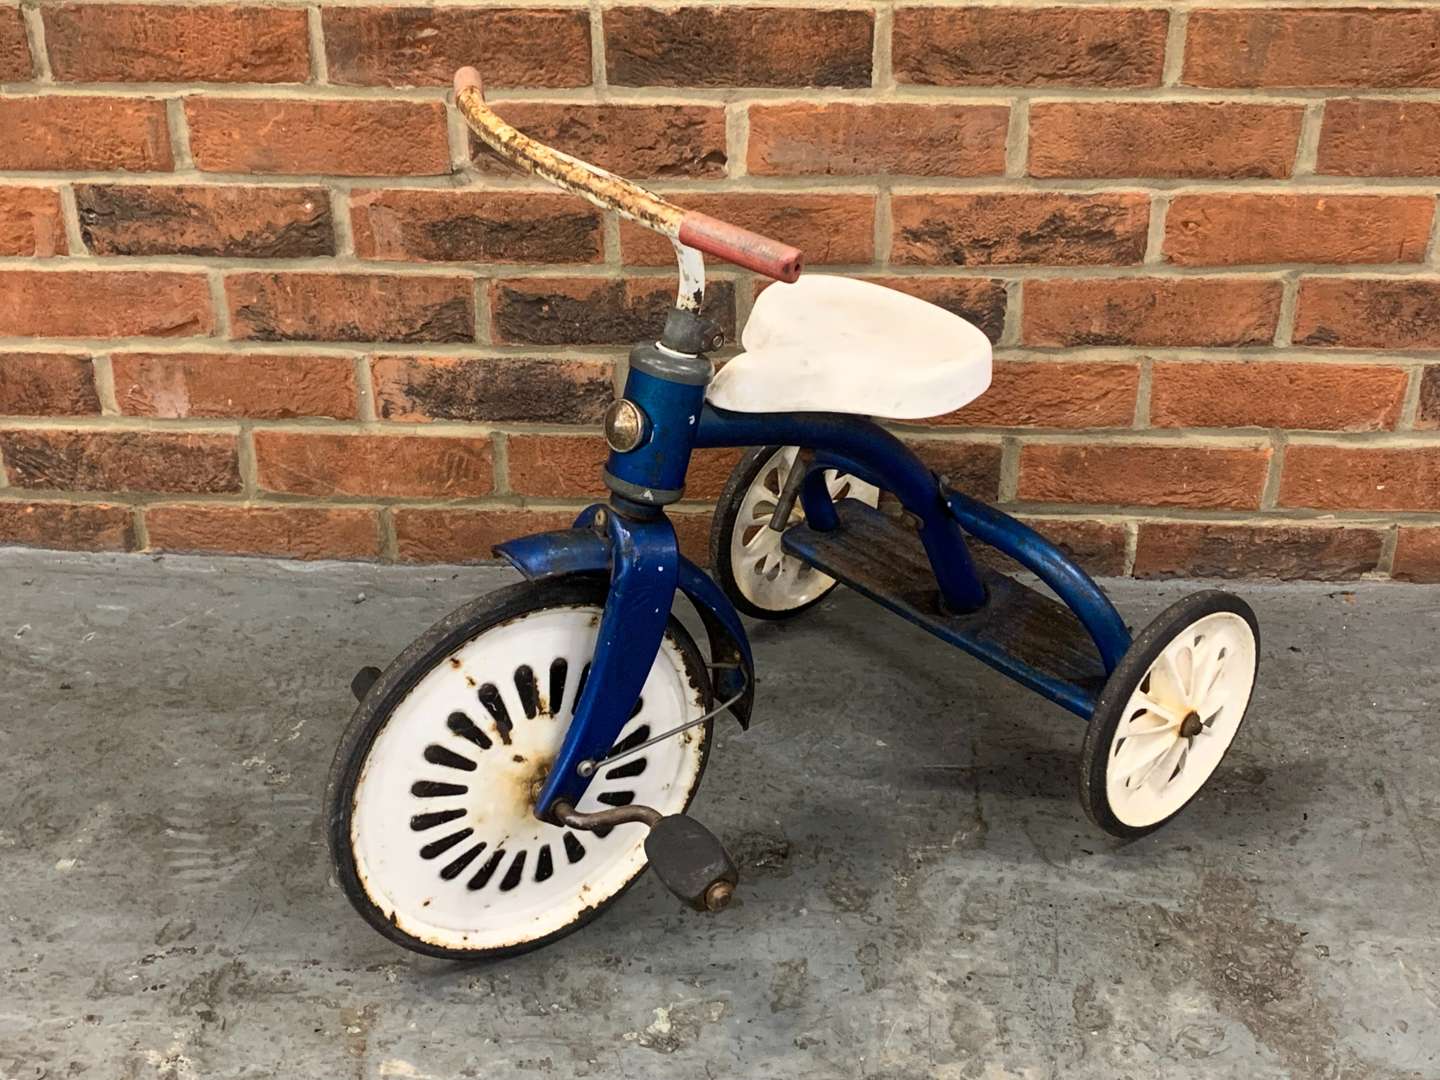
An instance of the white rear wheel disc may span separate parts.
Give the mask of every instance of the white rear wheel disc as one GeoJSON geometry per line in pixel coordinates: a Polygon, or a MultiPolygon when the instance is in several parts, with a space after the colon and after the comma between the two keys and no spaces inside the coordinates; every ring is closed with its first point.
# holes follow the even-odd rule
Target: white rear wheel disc
{"type": "MultiPolygon", "coordinates": [[[[390,714],[368,751],[353,793],[350,841],[358,879],[373,904],[396,928],[426,944],[450,950],[480,952],[522,945],[555,935],[616,895],[645,868],[642,826],[620,825],[604,836],[552,826],[533,816],[535,798],[566,734],[595,643],[601,609],[588,604],[539,608],[485,630],[430,669],[390,714]]],[[[586,811],[638,802],[672,814],[686,807],[704,767],[706,728],[702,725],[599,771],[578,808],[586,811]]],[[[703,713],[706,704],[701,673],[686,670],[687,657],[668,632],[643,689],[639,705],[615,745],[633,745],[703,713]]]]}
{"type": "MultiPolygon", "coordinates": [[[[835,580],[783,551],[780,532],[768,527],[799,449],[794,446],[780,448],[766,462],[742,498],[730,542],[731,575],[742,595],[757,607],[774,613],[796,609],[814,601],[834,586],[835,580]]],[[[832,499],[853,498],[873,507],[879,504],[879,489],[851,475],[826,470],[825,479],[832,499]]],[[[803,506],[797,497],[787,526],[804,520],[803,506]]]]}
{"type": "Polygon", "coordinates": [[[1173,815],[1198,792],[1219,764],[1241,724],[1254,684],[1258,658],[1256,638],[1249,623],[1237,613],[1222,611],[1203,616],[1174,636],[1162,649],[1128,699],[1109,745],[1105,775],[1106,797],[1112,814],[1125,826],[1144,829],[1173,815]]]}

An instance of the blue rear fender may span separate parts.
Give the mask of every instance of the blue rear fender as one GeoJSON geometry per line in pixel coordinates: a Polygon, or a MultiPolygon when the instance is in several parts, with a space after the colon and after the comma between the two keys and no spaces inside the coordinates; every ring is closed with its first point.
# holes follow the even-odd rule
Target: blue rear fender
{"type": "MultiPolygon", "coordinates": [[[[754,700],[754,663],[747,635],[736,610],[709,576],[695,564],[682,556],[679,561],[677,587],[690,601],[706,630],[710,646],[712,684],[717,704],[735,699],[728,709],[744,729],[749,726],[754,700]]],[[[571,529],[534,534],[496,545],[492,550],[530,580],[570,573],[609,573],[612,563],[611,540],[591,527],[596,512],[604,507],[594,506],[583,512],[571,529]]]]}

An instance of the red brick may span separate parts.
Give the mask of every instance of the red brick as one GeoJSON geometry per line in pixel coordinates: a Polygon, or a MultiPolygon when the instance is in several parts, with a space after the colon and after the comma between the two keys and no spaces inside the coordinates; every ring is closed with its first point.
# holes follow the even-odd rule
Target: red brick
{"type": "Polygon", "coordinates": [[[1303,278],[1301,283],[1294,334],[1296,344],[1315,346],[1387,349],[1440,349],[1440,283],[1433,279],[1357,278],[1303,278]]]}
{"type": "Polygon", "coordinates": [[[1399,417],[1408,380],[1407,371],[1397,367],[1271,362],[1212,363],[1160,362],[1153,367],[1151,397],[1151,424],[1156,427],[1259,427],[1304,430],[1376,430],[1393,428],[1399,417]]]}
{"type": "Polygon", "coordinates": [[[966,319],[981,329],[992,342],[997,341],[1003,332],[1007,305],[1005,283],[998,279],[926,276],[868,276],[863,279],[925,300],[966,319]]]}
{"type": "Polygon", "coordinates": [[[1392,576],[1400,580],[1421,583],[1440,583],[1440,527],[1420,527],[1402,526],[1398,531],[1397,544],[1393,559],[1392,576]]]}
{"type": "Polygon", "coordinates": [[[1198,522],[1141,522],[1133,575],[1142,578],[1258,578],[1348,580],[1374,570],[1381,552],[1382,534],[1374,528],[1318,526],[1216,524],[1198,522]]]}
{"type": "Polygon", "coordinates": [[[539,8],[493,9],[418,7],[324,7],[322,11],[330,80],[338,84],[403,86],[448,85],[456,68],[471,64],[482,72],[487,86],[579,87],[591,83],[589,18],[583,7],[558,10],[539,8]]]}
{"type": "Polygon", "coordinates": [[[185,100],[193,161],[201,171],[270,174],[324,174],[350,176],[440,175],[450,172],[445,106],[438,102],[321,100],[317,101],[192,97],[185,100]]]}
{"type": "Polygon", "coordinates": [[[146,507],[145,516],[150,549],[175,552],[270,556],[305,559],[366,559],[380,556],[378,521],[374,510],[355,508],[213,504],[182,504],[146,507]]]}
{"type": "Polygon", "coordinates": [[[22,82],[32,79],[32,66],[27,37],[21,9],[17,6],[0,9],[0,82],[22,82]]]}
{"type": "Polygon", "coordinates": [[[1440,176],[1440,102],[1350,99],[1328,101],[1325,107],[1318,151],[1317,173],[1358,176],[1440,176]]]}
{"type": "Polygon", "coordinates": [[[136,491],[206,493],[239,492],[241,485],[235,436],[141,431],[50,430],[29,429],[0,432],[0,444],[11,485],[23,488],[80,491],[136,491]]]}
{"type": "Polygon", "coordinates": [[[21,187],[0,187],[0,255],[47,258],[68,251],[58,191],[52,189],[21,187]]]}
{"type": "Polygon", "coordinates": [[[972,86],[1009,85],[1032,86],[1057,85],[1121,87],[1159,86],[1163,67],[1168,18],[1165,11],[1091,6],[1070,8],[928,7],[897,8],[893,33],[894,71],[898,82],[932,85],[972,86]]]}
{"type": "MultiPolygon", "coordinates": [[[[725,194],[687,194],[674,197],[686,209],[702,212],[803,249],[807,265],[869,263],[874,257],[874,199],[872,195],[763,193],[725,194]]],[[[622,221],[621,240],[623,260],[632,265],[674,265],[674,252],[669,240],[641,226],[622,221]]]]}
{"type": "Polygon", "coordinates": [[[1171,262],[1183,265],[1232,265],[1300,262],[1313,263],[1412,263],[1424,261],[1435,204],[1434,196],[1208,194],[1175,197],[1167,212],[1164,254],[1171,262]]]}
{"type": "Polygon", "coordinates": [[[356,254],[363,258],[404,261],[532,263],[596,263],[603,255],[600,211],[575,196],[529,192],[411,190],[369,192],[352,196],[351,211],[356,254]]]}
{"type": "Polygon", "coordinates": [[[748,169],[754,175],[863,175],[979,176],[1004,174],[1009,107],[1005,105],[792,103],[750,106],[748,169]]]}
{"type": "MultiPolygon", "coordinates": [[[[675,302],[675,279],[651,277],[618,279],[598,277],[564,278],[530,278],[500,279],[491,284],[493,335],[497,342],[548,346],[565,345],[626,345],[655,338],[664,326],[666,315],[675,302]]],[[[735,338],[734,297],[731,282],[709,282],[704,312],[724,330],[728,341],[735,338]]]]}
{"type": "Polygon", "coordinates": [[[168,254],[241,258],[296,258],[334,255],[335,245],[328,194],[321,188],[270,188],[247,186],[109,184],[76,186],[76,198],[82,235],[93,254],[139,256],[168,254]]]}
{"type": "Polygon", "coordinates": [[[100,412],[91,358],[82,355],[27,353],[0,353],[0,415],[94,415],[100,412]]]}
{"type": "Polygon", "coordinates": [[[242,353],[204,353],[180,354],[122,353],[112,356],[113,380],[120,410],[129,415],[168,418],[234,418],[283,419],[308,416],[352,418],[357,414],[357,393],[352,359],[342,356],[291,356],[242,353]]]}
{"type": "Polygon", "coordinates": [[[163,100],[67,95],[44,97],[19,97],[0,99],[0,170],[91,171],[169,171],[174,167],[163,100]]]}
{"type": "Polygon", "coordinates": [[[1127,536],[1124,526],[1113,522],[1103,522],[1072,518],[1043,518],[1025,517],[1024,522],[1062,549],[1065,554],[1075,561],[1088,573],[1098,576],[1118,576],[1125,572],[1127,536]]]}
{"type": "Polygon", "coordinates": [[[577,515],[577,510],[556,511],[509,508],[484,509],[418,508],[401,507],[394,511],[399,556],[401,560],[412,562],[478,563],[495,560],[492,546],[520,536],[569,528],[577,515]]]}
{"type": "Polygon", "coordinates": [[[1282,470],[1279,505],[1332,510],[1366,510],[1427,511],[1440,510],[1440,447],[1394,448],[1292,444],[1287,448],[1282,470]]]}
{"type": "Polygon", "coordinates": [[[985,394],[957,411],[927,420],[929,424],[977,426],[1066,428],[1103,428],[1130,427],[1133,421],[1139,380],[1139,365],[1128,363],[997,361],[993,366],[992,384],[985,394]]]}
{"type": "Polygon", "coordinates": [[[1350,86],[1383,88],[1413,86],[1440,86],[1440,12],[1416,10],[1313,9],[1255,8],[1234,10],[1204,10],[1192,12],[1188,23],[1183,83],[1194,86],[1235,87],[1350,86]]]}
{"type": "Polygon", "coordinates": [[[1137,263],[1144,258],[1149,220],[1149,196],[1137,193],[1082,195],[1044,193],[894,195],[892,206],[894,238],[891,259],[898,264],[956,265],[1042,264],[1051,265],[1107,265],[1137,263]]]}
{"type": "MultiPolygon", "coordinates": [[[[643,104],[633,105],[603,104],[591,105],[540,103],[500,103],[495,110],[508,122],[534,139],[628,178],[712,178],[725,176],[727,160],[725,111],[722,106],[643,104]]],[[[477,167],[485,172],[516,174],[519,170],[500,159],[472,134],[471,148],[477,167]]]]}
{"type": "Polygon", "coordinates": [[[135,542],[132,512],[126,507],[102,503],[79,503],[0,501],[0,544],[34,546],[55,549],[98,551],[125,551],[133,548],[135,542]]]}
{"type": "Polygon", "coordinates": [[[1416,427],[1430,429],[1440,428],[1440,365],[1431,365],[1424,369],[1421,379],[1418,413],[1416,427]]]}
{"type": "Polygon", "coordinates": [[[309,77],[309,56],[306,13],[300,8],[85,3],[42,7],[47,48],[55,80],[65,82],[186,82],[301,83],[309,77]]]}
{"type": "Polygon", "coordinates": [[[614,394],[611,365],[607,362],[569,361],[538,358],[501,358],[390,356],[372,360],[378,412],[382,419],[408,422],[442,420],[543,423],[599,423],[614,394]]]}
{"type": "Polygon", "coordinates": [[[1180,445],[1100,444],[1090,445],[1038,443],[1022,446],[1018,496],[1023,501],[1110,504],[1161,507],[1258,509],[1272,451],[1268,448],[1238,448],[1180,445]]]}
{"type": "Polygon", "coordinates": [[[1290,176],[1295,162],[1303,110],[1298,107],[1229,102],[1066,102],[1032,104],[1029,120],[1028,173],[1038,177],[1282,178],[1290,176]]]}
{"type": "Polygon", "coordinates": [[[457,498],[484,496],[493,490],[493,452],[490,438],[365,435],[261,430],[254,433],[259,486],[264,490],[310,496],[426,497],[457,498]]]}
{"type": "Polygon", "coordinates": [[[474,339],[474,310],[470,280],[460,277],[449,277],[317,272],[313,273],[239,273],[226,277],[226,289],[234,337],[268,341],[307,340],[401,342],[460,342],[474,339]]]}
{"type": "MultiPolygon", "coordinates": [[[[601,475],[609,451],[601,435],[545,435],[513,434],[507,437],[510,488],[524,496],[571,498],[604,496],[607,492],[601,475]]],[[[743,451],[736,449],[697,450],[692,457],[685,484],[685,497],[691,499],[712,499],[718,496],[743,451]]]]}
{"type": "Polygon", "coordinates": [[[1271,343],[1278,320],[1282,288],[1279,281],[1241,278],[1193,278],[1171,279],[1118,278],[1090,280],[1064,279],[1025,282],[1021,339],[1027,344],[1041,346],[1233,346],[1271,343]]]}
{"type": "Polygon", "coordinates": [[[873,16],[870,11],[755,7],[687,7],[663,9],[609,6],[604,13],[608,82],[624,86],[818,86],[869,87],[871,83],[873,16]]]}
{"type": "Polygon", "coordinates": [[[943,439],[910,439],[905,442],[928,467],[945,477],[947,487],[986,501],[994,501],[998,498],[1002,449],[998,443],[971,442],[943,439]]]}
{"type": "Polygon", "coordinates": [[[0,270],[0,336],[102,338],[137,336],[165,337],[207,335],[214,329],[208,285],[202,274],[155,271],[48,271],[0,270]]]}

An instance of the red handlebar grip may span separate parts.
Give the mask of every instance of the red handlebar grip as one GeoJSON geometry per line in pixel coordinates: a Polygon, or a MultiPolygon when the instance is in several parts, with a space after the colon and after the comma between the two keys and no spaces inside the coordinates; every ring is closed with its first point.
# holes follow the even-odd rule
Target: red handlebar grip
{"type": "Polygon", "coordinates": [[[480,92],[483,101],[483,86],[481,77],[477,69],[471,66],[466,66],[458,69],[455,73],[453,79],[453,87],[457,97],[464,90],[473,88],[480,92]]]}
{"type": "Polygon", "coordinates": [[[797,281],[802,269],[803,255],[798,249],[695,211],[689,211],[682,220],[678,236],[681,243],[731,263],[787,283],[797,281]]]}

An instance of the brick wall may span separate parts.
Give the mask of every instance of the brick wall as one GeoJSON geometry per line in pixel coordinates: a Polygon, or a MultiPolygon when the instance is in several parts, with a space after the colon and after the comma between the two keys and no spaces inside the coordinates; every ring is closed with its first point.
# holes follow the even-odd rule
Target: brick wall
{"type": "MultiPolygon", "coordinates": [[[[40,3],[0,6],[0,542],[71,547],[428,560],[482,557],[495,539],[563,522],[598,491],[598,429],[614,356],[655,329],[674,287],[667,246],[476,156],[445,96],[452,69],[475,62],[504,116],[545,139],[705,210],[804,246],[811,266],[875,279],[965,313],[997,342],[995,386],[974,406],[902,432],[957,481],[1034,519],[1105,573],[1440,578],[1440,297],[1434,208],[1440,161],[1440,8],[1210,3],[908,3],[634,4],[630,0],[499,5],[40,3]]],[[[703,454],[677,520],[692,551],[734,454],[703,454]]],[[[710,305],[727,326],[744,325],[757,285],[751,276],[716,266],[710,305]]]]}

